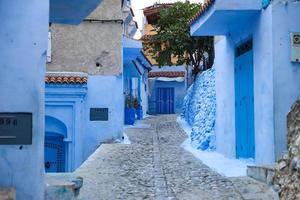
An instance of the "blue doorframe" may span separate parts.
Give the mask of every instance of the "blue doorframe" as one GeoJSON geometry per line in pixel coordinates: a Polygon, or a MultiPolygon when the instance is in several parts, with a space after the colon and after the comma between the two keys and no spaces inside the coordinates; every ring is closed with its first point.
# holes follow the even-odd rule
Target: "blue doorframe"
{"type": "Polygon", "coordinates": [[[247,45],[246,42],[239,50],[237,47],[237,52],[235,60],[235,109],[236,143],[236,158],[255,158],[255,142],[254,119],[254,100],[253,63],[253,59],[252,40],[250,45],[249,40],[247,45]]]}
{"type": "Polygon", "coordinates": [[[157,88],[156,93],[156,113],[159,114],[173,114],[174,112],[174,88],[157,88]]]}

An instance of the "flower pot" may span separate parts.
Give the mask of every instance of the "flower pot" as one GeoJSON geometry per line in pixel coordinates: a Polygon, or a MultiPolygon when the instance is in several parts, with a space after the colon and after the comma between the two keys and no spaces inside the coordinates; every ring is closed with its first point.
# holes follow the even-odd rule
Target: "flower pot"
{"type": "Polygon", "coordinates": [[[135,116],[136,110],[133,108],[125,108],[125,124],[128,125],[133,125],[135,121],[135,116]]]}
{"type": "Polygon", "coordinates": [[[143,111],[142,106],[139,106],[136,110],[137,119],[139,120],[143,119],[143,111]]]}

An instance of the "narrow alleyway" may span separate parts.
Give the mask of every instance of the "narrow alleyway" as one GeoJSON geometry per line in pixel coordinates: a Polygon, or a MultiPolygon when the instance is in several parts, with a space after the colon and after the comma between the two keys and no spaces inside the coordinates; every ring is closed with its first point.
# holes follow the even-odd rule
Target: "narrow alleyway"
{"type": "Polygon", "coordinates": [[[179,145],[188,137],[180,128],[176,121],[176,115],[161,115],[163,116],[150,117],[143,121],[150,126],[141,128],[126,129],[126,133],[129,137],[131,144],[103,144],[76,173],[84,178],[84,184],[81,190],[80,199],[85,200],[107,200],[124,199],[128,200],[141,199],[157,199],[161,200],[168,199],[191,200],[214,199],[261,199],[265,200],[272,199],[272,193],[268,190],[266,186],[248,178],[240,178],[228,179],[213,171],[179,145]]]}

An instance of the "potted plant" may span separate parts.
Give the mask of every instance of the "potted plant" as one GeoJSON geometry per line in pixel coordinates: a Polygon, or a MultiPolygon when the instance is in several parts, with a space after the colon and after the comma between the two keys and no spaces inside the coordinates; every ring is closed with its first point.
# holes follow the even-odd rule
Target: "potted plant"
{"type": "Polygon", "coordinates": [[[139,120],[143,119],[143,110],[141,105],[140,104],[139,100],[136,98],[135,98],[133,102],[134,107],[136,110],[137,119],[139,120]]]}
{"type": "Polygon", "coordinates": [[[129,95],[127,95],[125,99],[125,124],[128,125],[133,125],[135,121],[135,115],[136,111],[133,105],[133,98],[129,95]]]}

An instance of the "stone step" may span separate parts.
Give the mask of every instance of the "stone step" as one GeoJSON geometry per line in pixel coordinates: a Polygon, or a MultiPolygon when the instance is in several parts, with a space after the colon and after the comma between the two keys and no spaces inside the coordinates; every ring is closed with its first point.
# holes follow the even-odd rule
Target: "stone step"
{"type": "Polygon", "coordinates": [[[46,186],[45,199],[48,200],[58,200],[56,199],[72,200],[77,198],[79,194],[80,189],[83,185],[83,181],[82,177],[77,176],[72,173],[47,173],[46,176],[46,186]]]}
{"type": "Polygon", "coordinates": [[[16,200],[16,192],[15,188],[0,188],[0,200],[16,200]]]}
{"type": "Polygon", "coordinates": [[[258,181],[260,181],[269,185],[270,187],[273,183],[273,181],[275,174],[275,165],[267,165],[265,166],[248,166],[247,169],[247,176],[248,176],[258,181]]]}

